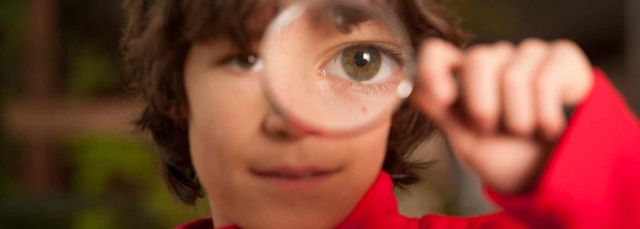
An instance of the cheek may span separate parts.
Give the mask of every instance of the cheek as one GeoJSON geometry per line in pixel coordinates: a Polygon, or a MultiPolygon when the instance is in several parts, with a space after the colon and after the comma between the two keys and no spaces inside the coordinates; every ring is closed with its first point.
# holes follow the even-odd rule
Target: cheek
{"type": "Polygon", "coordinates": [[[192,159],[200,181],[207,192],[218,193],[239,179],[235,178],[245,169],[247,159],[251,157],[251,145],[247,142],[255,142],[259,136],[259,128],[265,109],[265,105],[262,101],[258,82],[250,77],[237,77],[227,76],[211,71],[203,71],[202,73],[190,72],[185,73],[185,84],[189,106],[189,141],[192,159]]]}
{"type": "Polygon", "coordinates": [[[350,151],[352,162],[351,168],[352,170],[352,182],[361,186],[369,187],[380,171],[386,154],[387,141],[389,130],[390,122],[387,122],[369,131],[365,134],[353,140],[354,149],[350,151]]]}

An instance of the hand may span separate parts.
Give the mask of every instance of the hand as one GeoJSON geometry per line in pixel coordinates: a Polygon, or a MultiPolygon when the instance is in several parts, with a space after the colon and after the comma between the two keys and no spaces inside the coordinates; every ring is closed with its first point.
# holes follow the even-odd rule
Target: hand
{"type": "Polygon", "coordinates": [[[577,105],[586,98],[593,84],[592,68],[586,56],[575,43],[563,40],[549,43],[536,39],[529,39],[516,46],[507,42],[475,46],[464,53],[457,47],[441,39],[429,39],[423,43],[420,52],[417,88],[410,98],[413,104],[421,108],[426,115],[432,119],[444,134],[457,157],[479,175],[483,182],[502,194],[516,194],[527,190],[535,184],[544,168],[547,157],[567,126],[562,107],[577,105]]]}

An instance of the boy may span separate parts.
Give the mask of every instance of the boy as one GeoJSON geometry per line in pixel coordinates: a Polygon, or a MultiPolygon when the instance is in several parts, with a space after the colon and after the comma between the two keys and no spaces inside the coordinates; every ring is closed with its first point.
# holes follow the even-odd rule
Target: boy
{"type": "Polygon", "coordinates": [[[268,104],[257,80],[259,56],[255,55],[261,32],[274,14],[292,1],[210,0],[133,0],[128,3],[132,16],[124,41],[127,62],[136,87],[141,90],[146,106],[137,124],[142,129],[151,131],[155,141],[160,147],[164,171],[170,190],[186,203],[192,203],[204,192],[208,198],[213,220],[203,219],[184,224],[180,228],[250,228],[628,228],[640,228],[639,214],[632,210],[640,204],[637,164],[640,160],[640,126],[602,72],[593,69],[579,47],[568,41],[545,42],[531,38],[517,45],[504,42],[474,47],[463,53],[459,48],[463,42],[461,32],[432,0],[389,0],[384,3],[394,9],[405,24],[420,55],[417,86],[409,101],[410,106],[402,106],[392,118],[361,134],[342,138],[324,138],[306,134],[288,125],[268,104]],[[398,214],[392,192],[392,185],[407,185],[417,182],[416,171],[423,166],[407,160],[413,149],[433,135],[432,122],[445,135],[457,157],[471,168],[485,183],[490,196],[504,208],[504,212],[468,219],[430,215],[417,219],[409,219],[398,214]],[[561,109],[566,106],[577,106],[568,123],[561,109]],[[456,88],[451,71],[460,70],[460,88],[456,88]]]}

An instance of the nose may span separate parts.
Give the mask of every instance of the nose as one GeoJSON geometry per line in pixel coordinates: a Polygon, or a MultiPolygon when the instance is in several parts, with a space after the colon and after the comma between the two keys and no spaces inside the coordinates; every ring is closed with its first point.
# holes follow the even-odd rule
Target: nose
{"type": "Polygon", "coordinates": [[[283,140],[298,140],[304,137],[309,134],[305,132],[297,127],[286,121],[283,117],[271,109],[266,115],[262,123],[262,130],[269,136],[283,140]]]}

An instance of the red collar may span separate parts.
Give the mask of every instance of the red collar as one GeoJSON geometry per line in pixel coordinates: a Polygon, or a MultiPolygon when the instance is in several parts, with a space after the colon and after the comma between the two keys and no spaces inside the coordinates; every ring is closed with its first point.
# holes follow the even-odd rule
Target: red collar
{"type": "MultiPolygon", "coordinates": [[[[389,175],[382,171],[372,186],[365,194],[359,203],[351,213],[336,229],[371,228],[390,228],[391,225],[397,226],[402,225],[417,224],[417,220],[410,220],[398,213],[397,204],[396,200],[393,194],[393,184],[389,175]]],[[[184,224],[174,229],[211,229],[213,226],[211,219],[199,219],[194,221],[184,224]]],[[[231,225],[219,229],[237,229],[236,226],[231,225]]]]}

